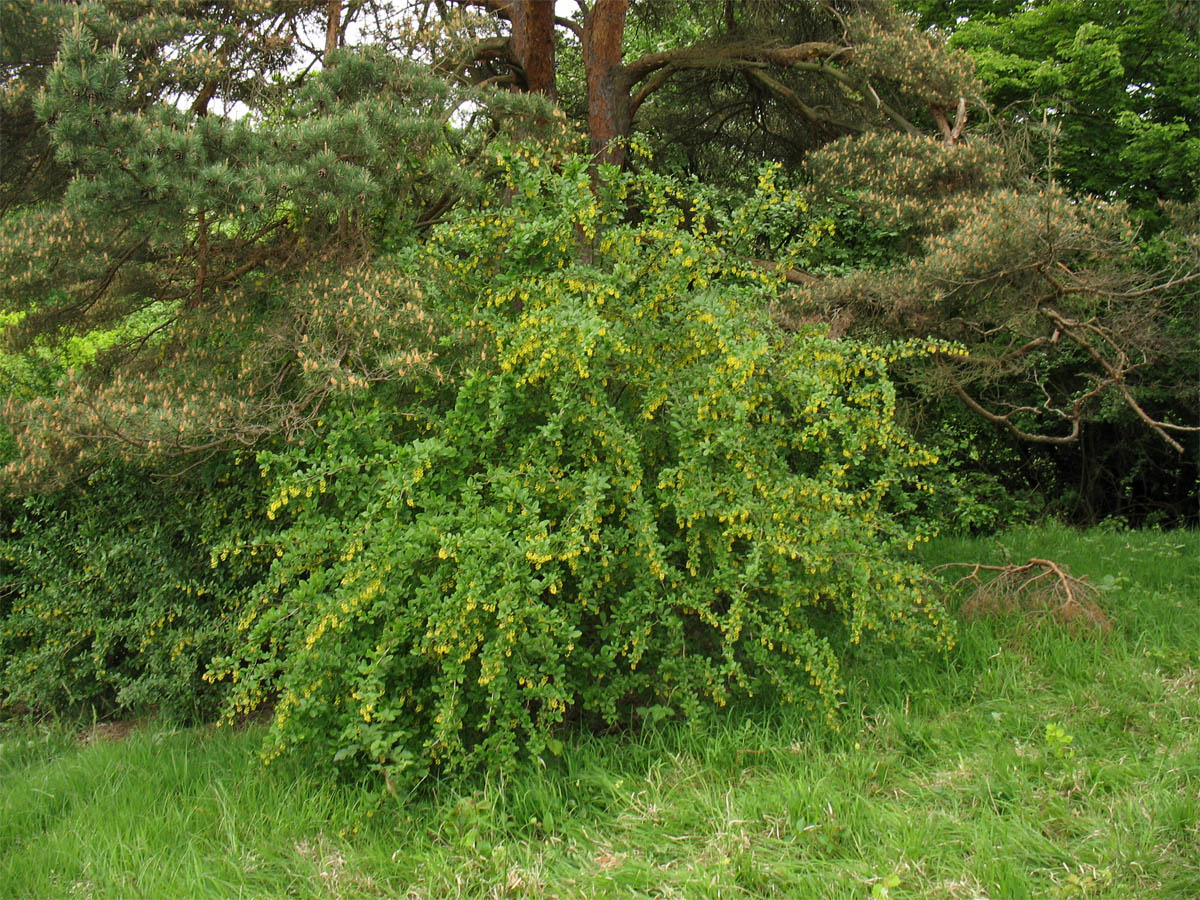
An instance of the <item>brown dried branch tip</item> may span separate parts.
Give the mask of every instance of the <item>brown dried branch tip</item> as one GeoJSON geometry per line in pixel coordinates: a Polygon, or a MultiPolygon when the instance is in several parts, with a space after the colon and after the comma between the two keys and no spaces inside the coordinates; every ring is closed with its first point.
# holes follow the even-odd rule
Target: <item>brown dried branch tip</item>
{"type": "Polygon", "coordinates": [[[934,571],[956,567],[969,567],[971,572],[954,583],[954,589],[970,584],[974,587],[961,609],[962,617],[971,620],[994,617],[1020,617],[1022,624],[1037,628],[1049,620],[1071,630],[1106,634],[1113,625],[1098,603],[1100,592],[1086,577],[1074,577],[1066,566],[1050,560],[1033,558],[1023,565],[990,566],[978,563],[954,563],[937,567],[934,571]],[[989,578],[981,573],[998,573],[989,578]]]}

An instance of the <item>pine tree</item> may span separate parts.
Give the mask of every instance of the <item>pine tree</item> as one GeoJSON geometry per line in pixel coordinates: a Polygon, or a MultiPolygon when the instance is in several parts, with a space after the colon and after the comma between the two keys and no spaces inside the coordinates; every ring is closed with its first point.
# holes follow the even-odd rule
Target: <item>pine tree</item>
{"type": "MultiPolygon", "coordinates": [[[[327,393],[372,381],[433,332],[410,277],[388,261],[388,253],[441,215],[449,204],[482,188],[468,169],[494,134],[485,122],[464,129],[449,122],[463,102],[483,102],[478,92],[451,88],[423,67],[372,48],[334,50],[320,71],[295,80],[285,74],[295,52],[281,32],[307,10],[266,3],[182,4],[114,4],[78,7],[64,33],[35,108],[58,165],[71,174],[65,186],[12,209],[0,224],[0,266],[10,310],[21,314],[6,336],[17,346],[109,330],[113,336],[94,363],[65,372],[55,392],[31,399],[10,397],[6,415],[15,425],[22,452],[9,473],[21,479],[59,476],[84,454],[159,455],[254,443],[264,437],[296,435],[316,416],[327,393]],[[242,106],[224,115],[210,109],[217,102],[242,106]]],[[[509,131],[524,127],[519,98],[487,100],[509,131]]]]}

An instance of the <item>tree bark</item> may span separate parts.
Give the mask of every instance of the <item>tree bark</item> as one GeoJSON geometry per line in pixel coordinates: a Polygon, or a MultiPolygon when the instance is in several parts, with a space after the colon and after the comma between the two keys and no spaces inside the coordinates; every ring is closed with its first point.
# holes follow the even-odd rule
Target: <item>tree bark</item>
{"type": "Polygon", "coordinates": [[[556,99],[555,27],[555,0],[508,0],[505,9],[511,23],[513,51],[524,71],[527,91],[541,93],[552,99],[556,99]]]}
{"type": "Polygon", "coordinates": [[[328,0],[327,7],[327,24],[324,57],[328,57],[337,49],[340,39],[342,4],[341,0],[328,0]]]}
{"type": "Polygon", "coordinates": [[[626,159],[626,149],[620,140],[628,135],[631,127],[630,81],[622,62],[623,39],[629,0],[597,0],[584,19],[583,50],[588,92],[588,125],[593,156],[596,164],[623,165],[626,159]]]}

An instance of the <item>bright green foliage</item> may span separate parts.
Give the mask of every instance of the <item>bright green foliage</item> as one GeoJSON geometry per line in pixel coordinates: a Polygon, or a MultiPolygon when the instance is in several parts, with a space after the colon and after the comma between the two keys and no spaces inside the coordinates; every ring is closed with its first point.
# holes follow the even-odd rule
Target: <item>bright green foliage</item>
{"type": "MultiPolygon", "coordinates": [[[[450,389],[430,387],[426,405],[397,409],[368,395],[329,412],[322,438],[305,448],[259,457],[270,484],[276,560],[241,625],[245,640],[211,675],[234,678],[234,710],[245,710],[279,693],[270,757],[296,742],[322,742],[338,760],[375,763],[397,775],[496,766],[557,749],[552,729],[568,716],[628,722],[639,704],[686,711],[748,695],[765,695],[833,717],[842,689],[841,665],[847,655],[949,646],[952,634],[941,610],[924,596],[919,569],[886,559],[888,546],[915,541],[880,512],[886,494],[914,481],[932,456],[910,445],[894,422],[887,363],[903,355],[957,352],[948,345],[913,343],[881,348],[827,338],[822,328],[788,337],[764,313],[776,282],[723,252],[753,221],[737,212],[722,221],[695,205],[675,182],[606,171],[594,192],[585,159],[571,159],[560,168],[527,149],[499,156],[512,202],[442,227],[421,259],[431,297],[476,343],[460,339],[450,389]]],[[[759,204],[776,191],[770,169],[761,178],[759,204]]]]}
{"type": "MultiPolygon", "coordinates": [[[[1050,125],[1054,133],[1042,133],[1037,148],[1059,178],[1072,189],[1127,200],[1150,213],[1160,199],[1187,200],[1196,198],[1200,168],[1200,58],[1195,3],[1168,0],[1039,0],[990,13],[983,4],[972,4],[970,21],[945,23],[954,28],[951,46],[970,52],[994,107],[1017,120],[1050,125]]],[[[931,19],[939,19],[939,4],[926,2],[923,11],[931,19]]]]}
{"type": "Polygon", "coordinates": [[[974,560],[994,564],[1048,555],[1101,586],[1118,626],[1106,636],[1088,637],[993,619],[966,624],[946,664],[889,660],[854,673],[847,700],[855,711],[837,734],[805,720],[803,712],[754,703],[685,722],[664,721],[639,733],[566,734],[562,756],[513,773],[391,798],[365,784],[341,785],[303,755],[262,767],[254,757],[261,728],[182,731],[144,720],[121,740],[102,739],[103,725],[80,742],[71,723],[0,723],[0,882],[12,897],[162,897],[217,900],[240,896],[321,900],[404,897],[419,900],[686,898],[690,900],[866,900],[879,885],[895,900],[966,900],[985,897],[1099,900],[1178,900],[1200,896],[1200,794],[1195,790],[1200,761],[1200,668],[1200,532],[1073,531],[1054,526],[964,540],[935,540],[920,553],[927,565],[974,560]],[[1049,734],[1073,738],[1062,756],[1049,734]]]}
{"type": "Polygon", "coordinates": [[[227,651],[237,608],[248,586],[248,566],[236,575],[210,570],[204,546],[218,534],[232,534],[254,496],[235,466],[211,464],[183,479],[149,480],[143,471],[102,469],[85,484],[56,494],[9,502],[5,533],[0,536],[0,708],[48,712],[158,710],[173,717],[202,718],[214,715],[221,694],[200,679],[211,657],[227,651]]]}

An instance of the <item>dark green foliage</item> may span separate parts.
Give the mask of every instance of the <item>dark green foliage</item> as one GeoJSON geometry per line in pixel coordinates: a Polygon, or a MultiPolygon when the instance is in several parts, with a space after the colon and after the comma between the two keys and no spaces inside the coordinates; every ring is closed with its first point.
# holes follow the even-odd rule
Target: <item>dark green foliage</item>
{"type": "Polygon", "coordinates": [[[69,169],[55,161],[53,145],[34,108],[35,100],[56,57],[60,31],[68,25],[73,11],[70,5],[60,2],[5,2],[0,8],[0,69],[4,80],[0,86],[0,160],[0,215],[12,207],[55,195],[61,191],[69,177],[69,169]]]}
{"type": "Polygon", "coordinates": [[[774,0],[745,3],[634,4],[631,51],[655,52],[693,46],[695,59],[681,59],[666,70],[673,73],[667,85],[653,92],[636,113],[634,124],[654,148],[660,170],[684,173],[721,187],[747,187],[761,164],[772,161],[797,169],[811,152],[841,137],[879,132],[923,133],[934,127],[929,110],[948,111],[951,117],[960,98],[975,108],[982,93],[966,54],[948,50],[941,35],[922,31],[890,3],[877,0],[774,0]],[[838,48],[828,59],[800,59],[781,66],[759,62],[749,65],[727,58],[744,47],[801,48],[822,44],[838,48]]]}
{"type": "Polygon", "coordinates": [[[55,494],[6,503],[4,535],[0,536],[0,710],[24,709],[39,714],[107,714],[155,710],[172,717],[200,720],[214,716],[222,692],[200,680],[212,656],[228,651],[238,609],[252,580],[249,567],[237,572],[213,570],[207,546],[219,536],[227,540],[238,533],[256,495],[253,468],[247,481],[244,466],[213,462],[183,478],[157,479],[145,471],[113,468],[99,470],[86,483],[55,494]]]}
{"type": "MultiPolygon", "coordinates": [[[[42,91],[53,82],[64,35],[83,37],[87,51],[119,47],[128,81],[121,93],[123,112],[148,111],[164,103],[174,106],[189,96],[193,113],[204,114],[210,105],[257,104],[271,72],[278,73],[295,60],[295,49],[284,33],[323,3],[318,2],[273,3],[268,0],[240,0],[236,3],[214,3],[201,0],[94,0],[80,3],[69,0],[9,0],[0,7],[0,71],[5,79],[0,92],[0,151],[5,164],[0,175],[0,211],[58,198],[74,173],[70,159],[61,158],[59,140],[37,106],[42,91]]],[[[96,79],[98,69],[80,69],[71,72],[73,108],[86,118],[95,116],[96,104],[115,86],[96,79]]],[[[108,124],[101,115],[88,129],[93,132],[108,124]]],[[[99,144],[98,152],[112,149],[99,144]]]]}
{"type": "MultiPolygon", "coordinates": [[[[1072,196],[1061,184],[1031,181],[998,147],[982,140],[947,148],[931,138],[877,134],[832,143],[807,157],[812,210],[846,210],[852,237],[866,241],[857,267],[839,267],[793,291],[782,320],[797,324],[824,317],[843,333],[866,337],[934,335],[962,343],[970,355],[898,371],[910,420],[925,423],[922,437],[935,444],[940,427],[929,419],[930,411],[961,403],[1001,433],[987,444],[1018,453],[1019,465],[1003,465],[1004,483],[1016,490],[1042,493],[1045,507],[1089,523],[1112,514],[1174,522],[1195,515],[1200,395],[1197,384],[1196,273],[1200,268],[1194,209],[1180,204],[1162,209],[1159,233],[1139,245],[1138,230],[1123,204],[1072,196]]],[[[808,258],[820,266],[841,257],[838,217],[827,249],[808,258]]]]}
{"type": "Polygon", "coordinates": [[[901,493],[894,496],[891,510],[905,520],[942,535],[989,534],[1010,526],[1043,520],[1049,513],[1068,517],[1073,511],[1060,505],[1050,507],[1058,487],[1031,463],[1028,447],[998,431],[958,404],[950,401],[926,409],[911,401],[903,410],[903,423],[911,433],[920,435],[927,446],[938,454],[939,464],[925,477],[930,490],[924,494],[901,493]]]}

